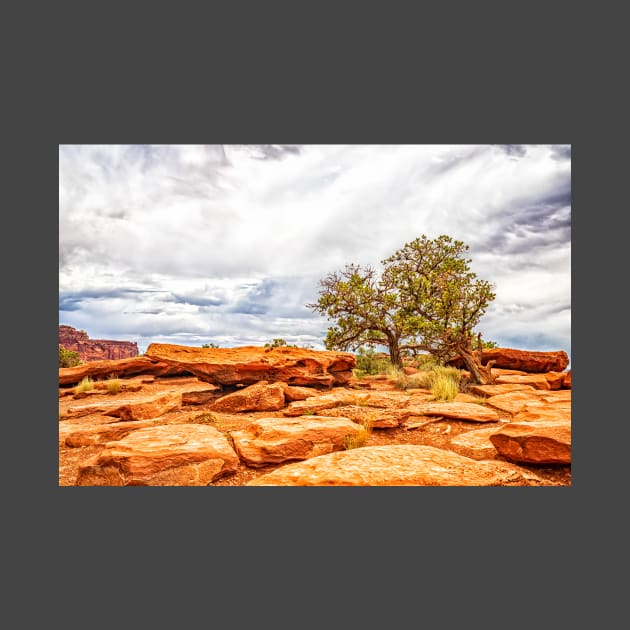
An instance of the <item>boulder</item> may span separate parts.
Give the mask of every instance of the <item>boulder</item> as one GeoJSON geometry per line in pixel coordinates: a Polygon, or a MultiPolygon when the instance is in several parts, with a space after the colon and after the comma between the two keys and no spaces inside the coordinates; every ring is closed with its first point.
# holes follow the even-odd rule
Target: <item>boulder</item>
{"type": "Polygon", "coordinates": [[[527,423],[508,423],[491,436],[490,440],[500,455],[513,462],[532,464],[556,464],[565,465],[571,463],[571,423],[564,421],[540,421],[527,423]]]}
{"type": "Polygon", "coordinates": [[[252,385],[241,390],[226,395],[219,398],[211,405],[211,409],[215,411],[229,413],[235,413],[247,411],[273,411],[282,409],[285,405],[284,389],[280,383],[269,384],[267,381],[260,381],[252,385]]]}
{"type": "Polygon", "coordinates": [[[295,460],[302,460],[346,448],[343,443],[347,438],[356,436],[362,429],[348,418],[311,416],[307,418],[263,418],[252,421],[245,429],[231,432],[235,450],[242,461],[253,468],[295,460]]]}
{"type": "Polygon", "coordinates": [[[76,485],[81,486],[206,486],[219,477],[237,471],[239,460],[223,433],[211,426],[194,424],[156,426],[135,431],[120,440],[107,443],[102,451],[89,463],[79,467],[76,485]]]}

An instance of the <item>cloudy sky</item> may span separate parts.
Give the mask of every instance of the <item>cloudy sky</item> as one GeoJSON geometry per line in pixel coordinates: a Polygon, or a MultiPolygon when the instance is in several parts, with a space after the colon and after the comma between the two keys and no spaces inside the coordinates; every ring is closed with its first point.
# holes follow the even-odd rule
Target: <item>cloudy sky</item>
{"type": "Polygon", "coordinates": [[[330,322],[304,306],[317,300],[320,278],[351,263],[375,265],[421,234],[434,238],[444,233],[467,244],[473,272],[495,285],[496,296],[478,327],[486,339],[507,347],[535,350],[571,350],[571,145],[60,145],[59,150],[59,323],[86,330],[91,338],[136,341],[142,353],[151,341],[198,346],[208,342],[221,346],[262,345],[276,337],[321,349],[330,322]]]}

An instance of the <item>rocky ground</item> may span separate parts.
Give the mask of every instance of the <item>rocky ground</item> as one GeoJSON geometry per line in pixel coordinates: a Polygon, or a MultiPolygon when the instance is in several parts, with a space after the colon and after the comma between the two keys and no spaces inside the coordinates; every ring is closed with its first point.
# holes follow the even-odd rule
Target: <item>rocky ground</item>
{"type": "MultiPolygon", "coordinates": [[[[274,396],[281,396],[279,386],[257,393],[256,402],[267,409],[238,411],[239,401],[217,405],[218,397],[226,392],[213,391],[213,386],[192,376],[162,377],[140,375],[120,380],[124,387],[114,395],[101,388],[76,396],[72,387],[60,388],[59,409],[59,485],[121,485],[103,460],[104,449],[108,448],[114,459],[127,439],[140,429],[179,425],[188,432],[190,425],[212,427],[229,439],[222,442],[233,445],[239,435],[242,456],[230,458],[230,463],[208,483],[198,481],[200,472],[194,468],[197,481],[188,483],[185,476],[155,476],[155,485],[191,485],[244,486],[301,460],[315,461],[314,456],[330,459],[331,464],[343,461],[320,445],[311,446],[307,456],[298,453],[294,459],[284,449],[281,462],[265,461],[265,452],[273,461],[273,439],[252,454],[253,438],[245,439],[243,431],[265,417],[307,424],[322,415],[331,426],[351,414],[357,427],[363,412],[370,413],[375,421],[364,445],[352,450],[352,454],[375,446],[420,445],[440,449],[440,453],[428,450],[437,456],[444,452],[465,457],[471,466],[488,461],[511,467],[516,473],[496,477],[499,481],[466,482],[450,481],[446,475],[443,482],[400,483],[404,485],[571,485],[571,464],[554,455],[548,459],[557,463],[518,461],[501,455],[487,437],[517,419],[542,427],[541,420],[549,420],[548,410],[557,407],[570,425],[570,389],[553,392],[541,391],[530,385],[516,386],[513,393],[506,392],[499,407],[483,403],[483,397],[469,392],[459,394],[456,401],[496,414],[496,420],[449,417],[431,412],[431,392],[421,389],[401,390],[390,380],[379,377],[369,377],[359,381],[353,378],[345,385],[329,389],[294,388],[292,402],[285,401],[272,410],[274,396]],[[345,401],[316,411],[315,401],[324,400],[332,394],[345,401]],[[467,442],[461,439],[475,430],[480,437],[467,442]],[[430,413],[405,413],[413,405],[430,413]],[[525,401],[531,401],[529,417],[523,417],[525,401]],[[309,389],[308,398],[300,400],[301,389],[309,389]],[[538,409],[542,410],[538,417],[530,414],[538,409]],[[260,458],[253,466],[251,458],[260,458]],[[296,415],[288,414],[293,407],[296,415]],[[94,465],[100,455],[100,465],[94,465]]],[[[531,441],[532,447],[552,450],[567,446],[547,437],[543,432],[531,441]]],[[[159,458],[168,459],[159,438],[155,437],[153,465],[159,458]]],[[[149,465],[146,461],[131,483],[154,485],[141,480],[149,465]]],[[[442,472],[457,465],[457,459],[440,464],[442,472]]],[[[371,466],[356,459],[348,462],[348,467],[371,466]]],[[[316,485],[334,485],[334,475],[328,477],[316,485]]],[[[337,442],[334,451],[351,453],[337,442]]],[[[384,451],[363,451],[380,456],[384,451]]],[[[296,440],[301,445],[311,437],[296,440]]],[[[398,453],[407,457],[405,449],[398,453]]]]}

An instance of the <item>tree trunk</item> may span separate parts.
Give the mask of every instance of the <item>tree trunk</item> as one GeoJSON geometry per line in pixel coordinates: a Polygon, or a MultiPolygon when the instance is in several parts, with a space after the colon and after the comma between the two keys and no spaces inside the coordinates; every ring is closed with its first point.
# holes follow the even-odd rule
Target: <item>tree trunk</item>
{"type": "Polygon", "coordinates": [[[482,366],[482,349],[479,335],[477,346],[477,354],[474,353],[470,340],[467,340],[466,345],[461,345],[458,349],[466,368],[470,372],[472,383],[485,385],[494,383],[495,379],[492,375],[491,370],[496,361],[491,359],[486,366],[482,366]]]}
{"type": "Polygon", "coordinates": [[[391,363],[396,367],[402,369],[403,366],[402,359],[400,352],[398,340],[394,338],[390,338],[388,341],[388,345],[390,358],[391,363]]]}

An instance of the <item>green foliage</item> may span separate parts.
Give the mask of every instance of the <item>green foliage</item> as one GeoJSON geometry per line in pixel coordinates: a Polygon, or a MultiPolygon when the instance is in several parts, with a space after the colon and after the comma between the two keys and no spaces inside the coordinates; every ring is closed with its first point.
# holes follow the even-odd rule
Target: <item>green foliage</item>
{"type": "Polygon", "coordinates": [[[80,365],[81,361],[78,352],[66,349],[59,345],[59,368],[74,367],[80,365]]]}
{"type": "Polygon", "coordinates": [[[286,340],[282,338],[274,338],[272,343],[267,343],[263,346],[266,348],[272,348],[289,347],[296,348],[299,346],[292,344],[288,344],[286,340]]]}
{"type": "Polygon", "coordinates": [[[218,348],[220,347],[216,344],[212,343],[206,343],[202,345],[201,348],[218,348]]]}
{"type": "Polygon", "coordinates": [[[498,346],[497,342],[491,341],[486,341],[482,339],[481,341],[482,349],[490,349],[497,348],[498,346]]]}
{"type": "Polygon", "coordinates": [[[360,377],[366,375],[385,374],[391,366],[389,359],[376,352],[372,347],[360,347],[355,355],[356,357],[356,363],[355,376],[360,377]]]}
{"type": "Polygon", "coordinates": [[[424,235],[405,245],[390,257],[382,261],[383,270],[380,275],[370,266],[348,264],[342,271],[329,274],[321,282],[318,302],[306,305],[335,322],[328,330],[325,342],[326,348],[343,350],[356,349],[366,345],[382,345],[388,348],[392,364],[402,368],[401,352],[408,349],[425,351],[442,361],[457,353],[471,341],[474,331],[489,304],[495,296],[489,283],[478,279],[469,267],[470,261],[462,257],[469,247],[445,234],[431,241],[424,235]]]}
{"type": "Polygon", "coordinates": [[[414,359],[412,363],[416,369],[423,370],[423,371],[430,370],[438,364],[436,359],[433,355],[422,353],[424,354],[418,354],[414,359]]]}

